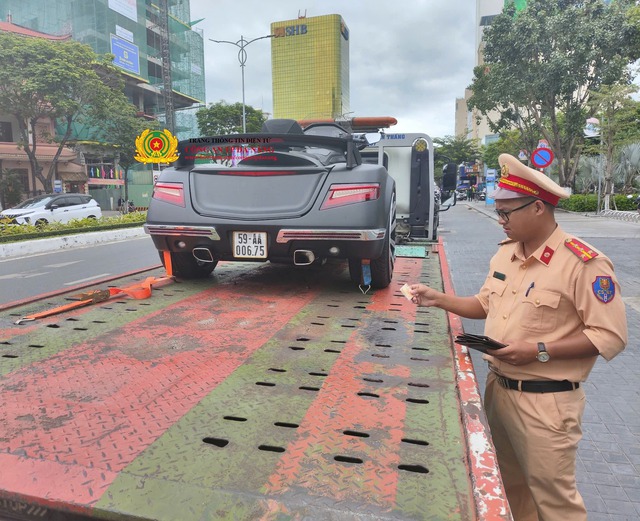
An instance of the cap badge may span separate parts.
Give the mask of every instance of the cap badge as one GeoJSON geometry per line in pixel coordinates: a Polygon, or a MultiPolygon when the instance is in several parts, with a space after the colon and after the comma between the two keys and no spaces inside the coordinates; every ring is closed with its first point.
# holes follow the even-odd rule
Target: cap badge
{"type": "Polygon", "coordinates": [[[507,164],[505,164],[501,166],[500,175],[501,178],[505,178],[508,177],[509,173],[509,168],[507,164]]]}

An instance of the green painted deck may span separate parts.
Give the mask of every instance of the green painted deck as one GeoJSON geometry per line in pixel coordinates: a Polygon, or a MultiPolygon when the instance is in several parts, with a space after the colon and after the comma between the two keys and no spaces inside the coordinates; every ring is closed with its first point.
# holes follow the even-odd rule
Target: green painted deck
{"type": "MultiPolygon", "coordinates": [[[[220,264],[213,277],[204,281],[176,282],[154,290],[149,300],[121,298],[19,326],[14,323],[19,317],[68,302],[61,296],[0,312],[0,393],[4,404],[0,411],[0,513],[22,519],[224,520],[349,519],[474,520],[476,515],[447,317],[441,310],[418,308],[401,296],[400,285],[420,281],[443,288],[438,255],[398,259],[391,287],[364,295],[350,283],[344,264],[302,269],[265,264],[220,264]]],[[[145,279],[147,273],[117,282],[121,286],[145,279]]]]}

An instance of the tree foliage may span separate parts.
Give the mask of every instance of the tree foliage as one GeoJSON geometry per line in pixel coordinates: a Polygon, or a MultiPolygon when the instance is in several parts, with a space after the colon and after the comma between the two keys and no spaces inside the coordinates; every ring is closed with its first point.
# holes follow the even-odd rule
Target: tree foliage
{"type": "Polygon", "coordinates": [[[627,84],[631,81],[629,65],[634,61],[640,50],[631,43],[637,40],[638,28],[625,13],[634,2],[630,0],[619,0],[608,4],[601,0],[528,0],[526,8],[516,14],[513,5],[506,7],[502,14],[495,17],[485,33],[484,64],[475,68],[469,105],[490,119],[493,131],[518,128],[529,153],[541,138],[545,138],[553,151],[558,164],[560,185],[570,186],[574,178],[583,140],[583,129],[587,118],[593,116],[595,110],[589,104],[590,96],[604,85],[627,84]]]}
{"type": "Polygon", "coordinates": [[[604,209],[608,211],[610,203],[610,197],[613,193],[613,176],[615,165],[614,158],[619,137],[623,125],[616,115],[623,107],[631,107],[633,103],[629,96],[638,89],[633,85],[604,85],[599,91],[592,94],[589,104],[599,117],[600,147],[600,153],[604,155],[604,167],[603,171],[604,185],[604,209]]]}
{"type": "Polygon", "coordinates": [[[453,136],[447,135],[443,138],[433,138],[435,150],[435,159],[436,165],[452,162],[458,164],[463,163],[474,162],[480,158],[480,153],[477,140],[470,139],[463,135],[453,136]]]}
{"type": "MultiPolygon", "coordinates": [[[[242,103],[228,104],[226,101],[222,100],[218,102],[210,104],[196,113],[199,131],[202,136],[212,136],[239,133],[243,132],[242,117],[242,103]]],[[[262,125],[267,118],[263,112],[248,105],[245,105],[246,125],[246,132],[251,133],[260,132],[262,125]]]]}
{"type": "Polygon", "coordinates": [[[11,115],[17,120],[18,134],[17,144],[24,149],[30,161],[32,172],[42,183],[46,191],[52,191],[52,180],[60,154],[72,135],[74,122],[81,117],[98,121],[108,112],[113,100],[124,98],[120,75],[112,64],[113,55],[99,56],[88,46],[73,40],[63,41],[52,41],[40,38],[29,38],[0,32],[0,112],[11,115]],[[58,147],[48,172],[44,173],[36,155],[39,143],[57,143],[58,147]],[[61,124],[62,134],[52,135],[37,131],[37,122],[45,117],[61,124]]]}
{"type": "Polygon", "coordinates": [[[521,150],[525,150],[526,148],[522,141],[520,132],[514,130],[502,132],[498,140],[483,146],[481,149],[483,163],[488,168],[499,170],[500,166],[498,160],[500,154],[505,153],[518,157],[521,150]]]}

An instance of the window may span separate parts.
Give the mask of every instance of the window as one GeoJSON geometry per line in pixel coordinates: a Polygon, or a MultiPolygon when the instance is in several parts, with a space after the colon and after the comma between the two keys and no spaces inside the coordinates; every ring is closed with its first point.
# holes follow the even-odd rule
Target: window
{"type": "Polygon", "coordinates": [[[0,121],[0,142],[13,142],[12,126],[10,122],[6,122],[0,121]]]}

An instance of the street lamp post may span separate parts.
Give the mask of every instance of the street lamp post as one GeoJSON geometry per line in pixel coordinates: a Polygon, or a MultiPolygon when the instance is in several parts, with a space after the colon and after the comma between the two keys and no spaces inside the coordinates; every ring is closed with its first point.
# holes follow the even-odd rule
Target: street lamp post
{"type": "Polygon", "coordinates": [[[241,34],[241,38],[237,42],[209,39],[215,43],[224,43],[233,45],[239,48],[238,55],[238,59],[240,64],[242,76],[242,113],[243,133],[246,133],[246,116],[245,93],[245,80],[244,69],[247,58],[247,53],[245,49],[248,45],[258,40],[269,38],[275,36],[270,34],[252,39],[253,40],[246,40],[241,34]]]}

